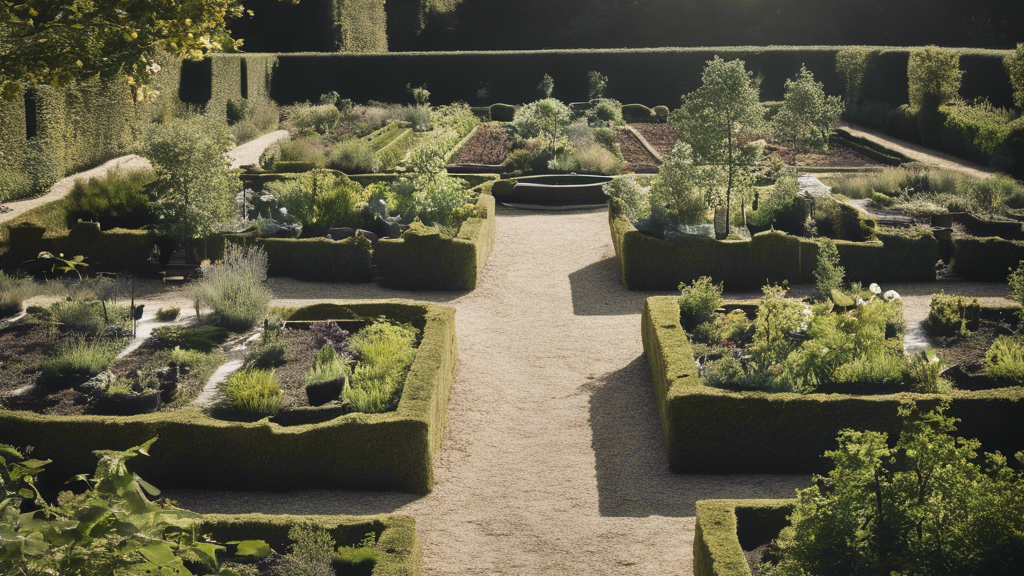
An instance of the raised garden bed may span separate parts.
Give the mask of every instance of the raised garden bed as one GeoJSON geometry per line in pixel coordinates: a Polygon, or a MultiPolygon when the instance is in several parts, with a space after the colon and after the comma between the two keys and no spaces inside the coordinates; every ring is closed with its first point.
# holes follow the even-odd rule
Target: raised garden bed
{"type": "Polygon", "coordinates": [[[513,142],[505,128],[499,125],[485,124],[478,127],[465,143],[455,152],[448,168],[450,172],[499,172],[512,149],[513,142]]]}
{"type": "MultiPolygon", "coordinates": [[[[769,282],[814,283],[813,273],[817,262],[817,242],[813,239],[793,236],[771,231],[756,234],[749,240],[728,240],[696,239],[679,242],[670,242],[639,232],[623,214],[623,206],[619,200],[611,199],[609,213],[611,233],[622,281],[627,288],[634,290],[674,290],[683,282],[690,282],[704,276],[710,276],[717,282],[724,282],[727,290],[756,289],[769,282]]],[[[907,281],[922,282],[935,280],[934,265],[938,257],[938,243],[930,232],[915,238],[878,231],[878,240],[859,242],[835,240],[848,280],[884,283],[907,281]]]]}
{"type": "Polygon", "coordinates": [[[154,436],[161,436],[153,458],[139,464],[139,474],[161,486],[251,489],[343,488],[390,489],[427,493],[433,485],[433,456],[439,447],[446,421],[447,403],[457,358],[453,308],[403,301],[382,301],[370,303],[343,302],[310,306],[286,313],[288,320],[318,321],[384,317],[418,327],[422,335],[396,410],[377,414],[352,413],[311,424],[286,426],[267,419],[256,422],[235,422],[215,419],[192,405],[178,410],[134,416],[48,415],[0,409],[0,435],[13,445],[35,446],[34,457],[54,460],[52,475],[67,478],[94,464],[93,449],[123,449],[143,443],[154,436]]]}
{"type": "Polygon", "coordinates": [[[512,187],[505,186],[494,192],[496,200],[509,205],[548,208],[575,208],[597,206],[605,204],[608,198],[603,189],[604,184],[611,181],[612,177],[606,176],[579,174],[570,175],[553,175],[531,176],[516,178],[512,187]]]}
{"type": "Polygon", "coordinates": [[[773,541],[789,523],[788,517],[792,512],[796,500],[704,500],[696,502],[696,519],[693,549],[693,576],[752,576],[751,564],[757,560],[759,549],[773,541]]]}
{"type": "Polygon", "coordinates": [[[632,123],[628,125],[638,132],[662,157],[666,157],[670,153],[678,138],[678,131],[673,125],[664,123],[632,123]]]}
{"type": "Polygon", "coordinates": [[[668,296],[650,298],[645,301],[642,316],[642,336],[645,353],[649,363],[670,467],[676,473],[792,473],[821,472],[825,465],[824,452],[835,448],[836,435],[844,428],[877,430],[895,434],[899,424],[897,409],[901,401],[914,400],[922,408],[930,409],[947,397],[951,402],[949,415],[959,418],[958,435],[980,440],[987,450],[1012,454],[1023,448],[1016,425],[1024,415],[1024,385],[976,391],[955,390],[948,394],[895,393],[870,395],[739,392],[705,386],[701,381],[690,342],[681,324],[678,298],[668,296]]]}
{"type": "Polygon", "coordinates": [[[634,133],[627,129],[620,129],[615,132],[616,141],[622,154],[623,160],[627,163],[626,171],[631,171],[637,173],[652,173],[657,172],[657,168],[660,162],[641,142],[634,133]]]}

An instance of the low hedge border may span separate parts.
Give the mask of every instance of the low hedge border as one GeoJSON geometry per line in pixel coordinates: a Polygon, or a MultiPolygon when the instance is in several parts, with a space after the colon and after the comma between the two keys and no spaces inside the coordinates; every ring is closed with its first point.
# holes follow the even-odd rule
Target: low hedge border
{"type": "Polygon", "coordinates": [[[268,255],[268,275],[275,277],[287,277],[309,281],[330,282],[364,282],[372,280],[371,260],[372,250],[369,240],[361,237],[352,237],[337,241],[325,238],[290,239],[274,238],[259,238],[250,234],[226,235],[227,242],[242,245],[260,245],[268,255]]]}
{"type": "MultiPolygon", "coordinates": [[[[614,198],[609,201],[609,218],[612,238],[623,283],[630,290],[675,290],[681,282],[690,282],[702,276],[710,276],[717,282],[724,282],[726,290],[757,289],[769,282],[813,283],[817,254],[817,242],[772,231],[755,234],[751,240],[697,240],[680,244],[672,243],[646,235],[637,230],[623,214],[623,207],[620,200],[614,198]]],[[[857,242],[835,241],[849,280],[881,283],[935,280],[934,264],[938,258],[938,242],[931,233],[915,238],[877,233],[878,241],[857,242]]]]}
{"type": "Polygon", "coordinates": [[[243,514],[239,515],[207,514],[203,517],[201,533],[211,536],[215,541],[224,542],[246,540],[263,540],[279,552],[287,551],[290,543],[288,531],[297,524],[310,522],[321,525],[328,530],[338,545],[350,545],[358,542],[368,533],[375,533],[377,537],[376,551],[379,555],[371,576],[418,576],[422,569],[422,549],[417,535],[414,517],[402,515],[354,516],[243,514]]]}
{"type": "Polygon", "coordinates": [[[94,449],[126,449],[159,435],[152,458],[138,462],[137,473],[159,486],[247,490],[278,490],[311,488],[397,490],[421,493],[430,492],[434,482],[433,459],[439,449],[447,420],[447,407],[458,354],[453,308],[402,300],[385,300],[368,302],[338,301],[309,306],[291,312],[291,320],[319,320],[385,316],[423,328],[423,335],[396,411],[382,414],[349,414],[326,422],[285,427],[266,420],[254,423],[231,422],[213,419],[196,408],[134,416],[48,416],[0,409],[0,436],[13,445],[34,446],[33,457],[53,460],[53,477],[63,478],[84,472],[95,466],[94,449]]]}
{"type": "Polygon", "coordinates": [[[954,221],[962,224],[970,235],[981,238],[996,237],[1006,240],[1024,240],[1024,227],[1020,221],[1002,221],[982,219],[969,213],[956,213],[952,215],[954,221]]]}
{"type": "Polygon", "coordinates": [[[854,135],[842,128],[836,128],[832,138],[840,142],[847,147],[868,158],[886,165],[893,166],[897,166],[914,161],[905,155],[895,150],[889,148],[869,139],[854,135]]]}
{"type": "Polygon", "coordinates": [[[752,550],[773,540],[787,524],[796,500],[778,500],[751,499],[747,500],[704,500],[696,502],[696,516],[693,552],[693,576],[751,576],[751,571],[744,554],[744,550],[752,550]]]}
{"type": "MultiPolygon", "coordinates": [[[[251,172],[241,174],[240,177],[246,187],[258,192],[262,191],[266,183],[298,178],[301,174],[293,173],[267,172],[251,172]]],[[[403,177],[403,174],[387,173],[378,173],[374,174],[346,174],[350,180],[358,183],[364,187],[377,182],[393,183],[403,177]]],[[[473,188],[500,178],[500,174],[466,174],[453,172],[448,175],[465,180],[473,188]]],[[[327,170],[335,175],[344,173],[334,170],[327,170]]]]}
{"type": "Polygon", "coordinates": [[[836,447],[835,438],[841,429],[876,430],[896,434],[899,423],[897,411],[901,401],[915,401],[923,409],[931,409],[944,398],[952,400],[949,414],[962,420],[958,425],[959,435],[980,440],[987,450],[1012,454],[1024,447],[1019,432],[1019,423],[1024,417],[1024,386],[978,391],[956,391],[949,395],[904,393],[879,395],[809,394],[749,392],[737,392],[703,386],[687,335],[681,327],[677,296],[658,296],[645,300],[642,316],[642,341],[652,376],[670,468],[677,473],[793,473],[824,472],[828,464],[822,454],[836,447]]]}

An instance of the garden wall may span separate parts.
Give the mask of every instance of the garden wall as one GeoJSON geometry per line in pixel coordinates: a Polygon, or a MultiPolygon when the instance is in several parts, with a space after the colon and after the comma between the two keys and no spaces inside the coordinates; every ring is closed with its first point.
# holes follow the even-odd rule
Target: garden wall
{"type": "MultiPolygon", "coordinates": [[[[765,77],[761,87],[761,100],[782,100],[785,80],[794,76],[805,63],[830,94],[844,94],[844,84],[835,70],[835,56],[842,46],[777,46],[578,50],[536,50],[480,52],[419,52],[376,54],[327,54],[323,53],[277,54],[279,65],[272,80],[272,97],[281,104],[317,100],[321,94],[334,90],[355,101],[394,101],[406,93],[406,85],[428,85],[433,104],[463,101],[478,104],[529,102],[538,99],[537,84],[545,73],[555,78],[556,96],[565,102],[587,100],[587,72],[596,69],[609,76],[607,96],[626,102],[678,107],[680,96],[699,87],[703,64],[718,55],[726,59],[742,58],[751,70],[765,77]],[[487,95],[477,96],[483,87],[487,95]]],[[[990,50],[962,50],[962,68],[966,71],[961,95],[968,99],[984,96],[1000,107],[1012,105],[1012,90],[1001,59],[1008,51],[990,50]]],[[[863,99],[899,105],[908,101],[907,62],[911,48],[881,48],[868,69],[863,92],[863,99]]]]}
{"type": "Polygon", "coordinates": [[[1024,259],[1024,241],[1003,239],[995,237],[985,238],[971,238],[954,239],[954,273],[963,280],[978,281],[1006,282],[1011,269],[1017,268],[1024,259]]]}
{"type": "Polygon", "coordinates": [[[902,401],[915,401],[922,410],[932,409],[945,397],[951,401],[949,415],[960,419],[957,436],[979,439],[986,450],[1012,454],[1024,448],[1019,424],[1024,417],[1024,386],[980,391],[955,391],[948,395],[906,393],[878,395],[815,394],[736,392],[703,386],[690,344],[681,326],[677,297],[649,297],[644,304],[642,316],[642,340],[651,371],[670,468],[677,473],[802,473],[826,471],[825,451],[837,448],[835,439],[841,429],[874,430],[895,434],[899,427],[898,408],[902,401]]]}
{"type": "MultiPolygon", "coordinates": [[[[751,240],[695,240],[682,243],[672,243],[646,235],[637,230],[622,213],[622,202],[614,198],[610,200],[609,217],[612,237],[624,286],[633,290],[676,290],[681,282],[690,282],[702,276],[710,276],[717,282],[724,282],[726,290],[757,289],[770,282],[813,283],[817,256],[817,243],[813,240],[770,231],[754,235],[751,240]]],[[[934,265],[938,257],[938,242],[930,233],[916,239],[879,233],[877,241],[857,242],[835,241],[848,280],[880,283],[908,281],[935,281],[934,265]]]]}
{"type": "Polygon", "coordinates": [[[367,53],[388,51],[386,0],[303,0],[299,2],[282,2],[278,0],[248,0],[244,6],[255,14],[251,17],[242,18],[232,22],[231,27],[235,37],[243,39],[245,52],[298,52],[302,51],[367,53]]]}
{"type": "Polygon", "coordinates": [[[0,410],[0,436],[13,445],[34,446],[33,457],[54,460],[51,471],[56,478],[69,477],[95,467],[94,449],[129,449],[157,435],[160,439],[151,450],[152,458],[138,461],[138,474],[158,486],[253,490],[278,490],[311,488],[397,490],[424,493],[433,488],[433,457],[439,448],[447,421],[447,406],[458,355],[453,308],[398,300],[387,300],[368,303],[343,301],[300,308],[289,317],[295,320],[321,320],[384,316],[423,327],[423,336],[406,380],[397,411],[379,414],[350,414],[325,422],[286,427],[267,420],[251,423],[215,420],[195,408],[136,416],[43,416],[32,413],[0,410]]]}
{"type": "Polygon", "coordinates": [[[327,529],[338,545],[352,545],[359,542],[365,535],[372,532],[377,535],[377,562],[372,572],[373,576],[418,576],[422,569],[422,551],[413,517],[402,515],[353,516],[241,514],[237,515],[208,514],[203,516],[201,531],[216,541],[221,542],[248,540],[263,540],[279,552],[287,551],[290,543],[288,532],[294,525],[311,521],[327,529]]]}
{"type": "Polygon", "coordinates": [[[693,576],[751,576],[751,571],[744,554],[744,550],[753,550],[777,537],[783,528],[789,524],[788,517],[794,506],[794,500],[701,500],[696,503],[696,518],[693,551],[693,576]]]}

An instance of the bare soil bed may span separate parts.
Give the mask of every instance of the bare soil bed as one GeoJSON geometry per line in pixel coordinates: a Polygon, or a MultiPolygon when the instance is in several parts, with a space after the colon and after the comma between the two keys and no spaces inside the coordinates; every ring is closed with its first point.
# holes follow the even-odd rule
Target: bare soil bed
{"type": "Polygon", "coordinates": [[[625,129],[621,129],[615,131],[616,142],[618,145],[623,158],[627,164],[626,171],[641,172],[653,172],[657,171],[657,167],[660,163],[642,144],[633,133],[625,129]]]}
{"type": "Polygon", "coordinates": [[[771,146],[775,148],[770,155],[781,157],[787,165],[799,167],[883,167],[884,165],[858,153],[841,143],[831,143],[826,151],[797,151],[782,143],[776,142],[770,142],[771,146]]]}
{"type": "Polygon", "coordinates": [[[452,160],[453,164],[500,165],[505,161],[512,149],[512,142],[505,129],[497,126],[483,125],[478,128],[476,132],[463,146],[452,160]]]}
{"type": "Polygon", "coordinates": [[[634,129],[661,155],[664,157],[670,153],[677,140],[678,136],[676,129],[670,125],[665,123],[637,123],[629,125],[634,129]]]}

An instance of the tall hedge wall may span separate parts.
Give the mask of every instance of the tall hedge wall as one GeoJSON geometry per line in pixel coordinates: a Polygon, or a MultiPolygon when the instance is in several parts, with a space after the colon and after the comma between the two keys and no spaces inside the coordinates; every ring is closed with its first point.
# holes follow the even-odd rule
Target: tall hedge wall
{"type": "Polygon", "coordinates": [[[693,551],[693,576],[751,576],[751,571],[743,550],[752,550],[773,540],[788,523],[788,517],[792,512],[794,500],[702,500],[696,502],[696,518],[693,551]]]}
{"type": "MultiPolygon", "coordinates": [[[[844,84],[836,72],[835,57],[841,46],[773,46],[584,50],[544,50],[489,52],[421,52],[374,54],[332,54],[302,53],[278,54],[279,66],[273,77],[271,96],[281,104],[315,99],[332,89],[355,101],[390,101],[405,93],[406,85],[428,84],[434,104],[461,100],[476,104],[490,104],[496,101],[519,103],[538,99],[537,84],[545,73],[555,79],[555,96],[564,101],[578,101],[587,99],[587,72],[596,69],[609,76],[607,95],[622,101],[677,107],[681,95],[698,87],[704,63],[717,55],[727,59],[742,58],[751,70],[764,76],[761,90],[762,100],[782,100],[785,80],[793,77],[805,63],[830,94],[844,94],[844,84]]],[[[961,94],[967,98],[984,96],[997,105],[1012,105],[1012,90],[1001,59],[1008,51],[992,50],[961,50],[961,64],[966,73],[961,94]]],[[[868,70],[862,98],[897,105],[907,102],[907,61],[911,49],[880,47],[868,70]]]]}
{"type": "Polygon", "coordinates": [[[253,17],[240,19],[231,24],[235,37],[244,40],[243,49],[249,52],[297,52],[301,51],[371,53],[388,51],[386,0],[303,0],[299,2],[281,2],[277,0],[251,0],[246,2],[246,7],[254,12],[253,17]]]}
{"type": "Polygon", "coordinates": [[[66,478],[95,468],[94,449],[127,449],[158,435],[161,439],[151,450],[152,457],[138,461],[137,473],[158,486],[256,490],[278,490],[312,488],[394,490],[424,493],[433,488],[433,459],[440,446],[447,420],[447,406],[458,355],[453,308],[400,300],[384,300],[371,302],[338,302],[310,306],[294,311],[290,318],[308,320],[347,319],[353,315],[372,318],[382,316],[424,326],[421,341],[407,377],[397,411],[380,414],[350,414],[320,423],[285,426],[267,420],[251,423],[217,420],[192,407],[174,411],[132,416],[48,416],[0,409],[0,437],[13,445],[34,446],[33,457],[53,460],[51,477],[66,478]]]}
{"type": "Polygon", "coordinates": [[[268,98],[270,91],[270,83],[277,58],[271,55],[235,53],[233,54],[215,54],[202,61],[186,61],[181,63],[179,97],[184,102],[205,107],[206,112],[225,118],[227,113],[227,103],[245,98],[257,100],[268,98]]]}
{"type": "Polygon", "coordinates": [[[677,296],[647,298],[642,311],[642,342],[650,367],[670,468],[677,473],[793,473],[824,472],[827,467],[824,451],[835,449],[838,432],[845,428],[882,431],[894,438],[899,426],[898,407],[902,401],[915,401],[923,410],[932,409],[944,398],[951,400],[950,415],[960,419],[958,436],[979,439],[986,450],[1012,454],[1024,448],[1019,424],[1024,416],[1024,386],[978,391],[955,391],[948,395],[908,393],[869,395],[736,392],[703,386],[687,335],[681,326],[677,296]]]}
{"type": "Polygon", "coordinates": [[[1011,268],[1016,269],[1024,258],[1024,241],[1014,240],[1006,240],[1001,238],[991,237],[989,238],[966,238],[954,240],[954,271],[958,277],[966,280],[977,281],[1005,282],[1011,268]]]}
{"type": "Polygon", "coordinates": [[[290,543],[288,532],[296,524],[308,522],[319,524],[328,530],[337,545],[356,545],[367,533],[374,533],[376,537],[377,562],[372,572],[373,576],[419,576],[422,569],[422,552],[413,517],[402,515],[352,516],[305,515],[301,516],[252,514],[231,515],[208,514],[203,516],[201,532],[210,535],[215,541],[222,542],[249,540],[262,540],[278,551],[287,551],[290,543]]]}
{"type": "MultiPolygon", "coordinates": [[[[756,289],[770,282],[813,283],[817,257],[817,243],[813,240],[771,231],[755,234],[751,240],[697,240],[675,244],[640,233],[623,215],[621,201],[613,198],[610,202],[609,217],[612,238],[624,286],[634,290],[675,290],[681,282],[690,282],[702,276],[710,276],[717,282],[724,282],[727,290],[756,289]]],[[[931,233],[915,239],[878,233],[879,240],[863,242],[835,241],[848,280],[869,282],[935,281],[934,265],[938,257],[938,242],[931,233]]]]}

